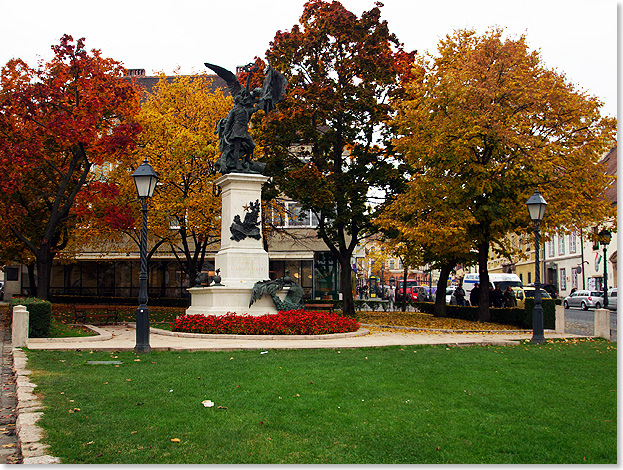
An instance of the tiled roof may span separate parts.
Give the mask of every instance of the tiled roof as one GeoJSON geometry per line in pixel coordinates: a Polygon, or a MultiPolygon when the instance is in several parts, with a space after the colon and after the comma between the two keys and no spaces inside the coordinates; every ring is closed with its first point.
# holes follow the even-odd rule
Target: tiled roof
{"type": "MultiPolygon", "coordinates": [[[[162,77],[158,76],[150,76],[140,75],[132,75],[126,76],[126,79],[130,79],[136,82],[145,92],[145,94],[151,93],[154,87],[162,77]]],[[[208,78],[212,79],[212,87],[214,90],[221,89],[226,96],[229,96],[229,92],[225,81],[216,75],[207,75],[208,78]]],[[[170,83],[179,76],[166,76],[165,79],[170,83]]]]}

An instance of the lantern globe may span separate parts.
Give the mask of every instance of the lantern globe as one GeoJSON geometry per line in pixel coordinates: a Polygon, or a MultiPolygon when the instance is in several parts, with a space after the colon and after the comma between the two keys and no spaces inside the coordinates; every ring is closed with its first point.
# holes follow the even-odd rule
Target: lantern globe
{"type": "Polygon", "coordinates": [[[547,203],[537,189],[534,194],[530,197],[526,203],[532,221],[537,222],[541,221],[543,219],[547,205],[547,203]]]}
{"type": "Polygon", "coordinates": [[[133,176],[139,198],[152,198],[158,179],[158,177],[152,166],[148,162],[146,158],[132,175],[133,176]]]}

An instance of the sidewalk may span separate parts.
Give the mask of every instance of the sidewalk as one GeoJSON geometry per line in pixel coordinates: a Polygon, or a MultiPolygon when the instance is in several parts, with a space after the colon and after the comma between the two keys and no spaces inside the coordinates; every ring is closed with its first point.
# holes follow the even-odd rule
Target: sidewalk
{"type": "MultiPolygon", "coordinates": [[[[524,339],[530,339],[532,334],[528,332],[465,333],[429,331],[408,332],[404,330],[371,328],[364,327],[357,332],[315,336],[280,336],[209,335],[177,333],[151,328],[150,333],[150,345],[153,350],[185,350],[196,351],[200,350],[269,349],[301,349],[378,347],[394,345],[404,345],[441,344],[451,346],[490,345],[513,345],[524,339]]],[[[69,338],[33,338],[28,341],[28,349],[83,350],[118,351],[133,350],[136,343],[136,331],[133,324],[129,324],[92,327],[100,335],[93,337],[69,338]]],[[[555,333],[547,330],[545,334],[546,339],[572,337],[577,335],[555,333]]]]}

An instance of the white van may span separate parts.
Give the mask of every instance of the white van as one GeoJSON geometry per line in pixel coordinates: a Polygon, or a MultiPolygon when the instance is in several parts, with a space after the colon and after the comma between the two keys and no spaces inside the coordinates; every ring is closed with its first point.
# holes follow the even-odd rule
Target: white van
{"type": "MultiPolygon", "coordinates": [[[[489,273],[489,283],[493,286],[494,290],[499,284],[501,290],[505,291],[508,286],[512,288],[523,288],[523,284],[518,275],[506,273],[489,273]]],[[[465,300],[469,300],[470,293],[476,283],[479,283],[479,273],[467,273],[463,279],[463,288],[466,293],[465,300]]]]}

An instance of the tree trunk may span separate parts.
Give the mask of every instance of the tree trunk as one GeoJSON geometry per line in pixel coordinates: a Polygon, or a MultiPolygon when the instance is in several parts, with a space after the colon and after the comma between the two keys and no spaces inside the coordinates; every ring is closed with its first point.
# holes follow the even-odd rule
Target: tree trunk
{"type": "Polygon", "coordinates": [[[487,265],[489,252],[489,243],[488,240],[478,244],[479,279],[480,289],[478,317],[478,321],[482,322],[486,322],[490,321],[489,300],[489,278],[487,265]]]}
{"type": "Polygon", "coordinates": [[[49,291],[51,280],[51,274],[53,257],[48,246],[43,246],[37,258],[36,264],[37,266],[37,283],[35,291],[37,297],[44,300],[48,300],[49,296],[49,291]]]}
{"type": "Polygon", "coordinates": [[[404,268],[403,275],[403,292],[401,302],[401,308],[402,312],[406,312],[406,296],[407,298],[406,289],[407,285],[408,269],[408,265],[405,263],[403,263],[404,268]]]}
{"type": "Polygon", "coordinates": [[[439,317],[446,317],[446,298],[447,281],[448,277],[456,265],[457,262],[451,261],[441,266],[440,276],[437,285],[436,298],[434,310],[434,316],[439,317]]]}
{"type": "MultiPolygon", "coordinates": [[[[27,265],[27,269],[30,289],[30,296],[37,297],[37,283],[36,279],[35,270],[36,263],[35,262],[31,262],[27,265]]],[[[21,291],[20,294],[22,293],[21,291]]]]}
{"type": "Polygon", "coordinates": [[[342,258],[340,258],[340,278],[342,290],[342,310],[344,316],[354,317],[355,315],[354,300],[352,288],[352,268],[348,259],[346,263],[342,263],[342,258]]]}

